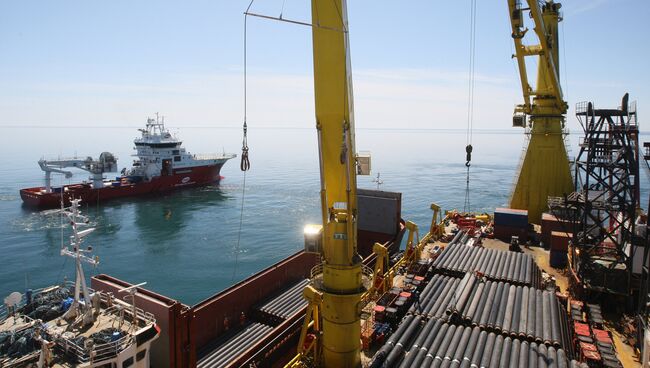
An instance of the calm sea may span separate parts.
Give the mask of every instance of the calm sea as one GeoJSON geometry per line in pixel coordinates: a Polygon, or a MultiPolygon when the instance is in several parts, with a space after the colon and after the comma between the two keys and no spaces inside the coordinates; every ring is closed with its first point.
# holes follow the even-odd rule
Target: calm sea
{"type": "MultiPolygon", "coordinates": [[[[297,251],[303,246],[302,231],[304,224],[319,222],[319,181],[316,138],[314,129],[252,127],[249,132],[251,169],[246,176],[245,196],[243,189],[244,176],[239,170],[238,158],[227,163],[222,170],[224,179],[220,185],[187,190],[164,196],[119,200],[97,207],[84,208],[97,229],[87,240],[101,260],[98,268],[85,267],[87,275],[106,273],[133,283],[147,282],[147,288],[192,305],[297,251]],[[238,233],[243,199],[243,227],[238,233]]],[[[0,137],[0,298],[11,292],[50,285],[73,275],[72,262],[59,255],[63,233],[59,216],[22,208],[18,192],[21,187],[43,185],[43,175],[37,164],[39,158],[98,156],[103,150],[117,154],[120,168],[131,165],[132,141],[137,134],[136,128],[12,128],[2,127],[0,137]]],[[[460,130],[413,130],[409,131],[358,129],[356,134],[357,150],[371,151],[373,176],[359,178],[359,187],[376,188],[376,175],[380,173],[381,189],[403,193],[403,217],[426,229],[431,219],[430,202],[436,202],[446,209],[463,208],[465,188],[465,133],[460,130]]],[[[478,211],[490,211],[507,203],[524,140],[520,130],[473,132],[474,155],[471,170],[471,209],[478,211]]],[[[230,128],[184,128],[178,133],[191,153],[240,152],[241,130],[230,128]]],[[[83,180],[88,176],[79,172],[72,180],[55,176],[57,184],[83,180]]],[[[647,204],[647,175],[640,176],[643,183],[642,204],[647,204]]],[[[573,134],[572,155],[577,154],[577,134],[573,134]]]]}

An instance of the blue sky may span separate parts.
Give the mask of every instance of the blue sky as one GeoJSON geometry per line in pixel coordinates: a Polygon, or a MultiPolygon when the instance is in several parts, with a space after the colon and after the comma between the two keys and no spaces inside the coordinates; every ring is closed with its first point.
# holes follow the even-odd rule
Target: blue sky
{"type": "MultiPolygon", "coordinates": [[[[138,126],[152,113],[160,110],[173,126],[240,126],[242,119],[243,13],[249,0],[195,1],[27,1],[0,0],[0,125],[138,126]]],[[[470,1],[416,1],[352,0],[348,3],[357,128],[464,128],[466,124],[470,1]]],[[[583,100],[594,100],[599,107],[615,107],[624,92],[629,91],[633,100],[638,100],[641,118],[650,101],[648,62],[650,47],[649,1],[642,0],[567,0],[563,2],[562,82],[570,107],[583,100]]],[[[249,122],[252,126],[313,127],[313,97],[311,73],[311,37],[310,28],[255,18],[248,18],[249,122]]],[[[513,105],[522,101],[518,75],[510,56],[513,50],[506,1],[478,1],[477,17],[475,127],[479,129],[509,129],[513,105]]],[[[255,0],[253,12],[308,21],[309,2],[304,0],[255,0]]],[[[571,128],[577,128],[574,117],[570,117],[571,128]]]]}

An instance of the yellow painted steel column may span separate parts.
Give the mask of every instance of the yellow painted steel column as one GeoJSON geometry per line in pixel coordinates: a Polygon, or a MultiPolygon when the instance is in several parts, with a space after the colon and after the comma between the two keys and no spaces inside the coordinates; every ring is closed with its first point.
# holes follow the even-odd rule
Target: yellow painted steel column
{"type": "Polygon", "coordinates": [[[320,151],[322,217],[323,223],[323,280],[321,288],[323,299],[321,310],[322,320],[321,365],[327,367],[360,367],[360,299],[363,292],[361,259],[357,254],[357,241],[356,164],[352,94],[346,4],[345,0],[312,0],[312,19],[315,102],[315,108],[320,151]]]}
{"type": "Polygon", "coordinates": [[[547,200],[549,196],[560,196],[571,193],[573,189],[573,181],[570,171],[570,166],[559,121],[554,118],[538,118],[534,120],[529,144],[517,180],[511,199],[510,208],[527,209],[529,221],[540,225],[541,219],[541,214],[548,209],[547,200]]]}
{"type": "MultiPolygon", "coordinates": [[[[530,222],[540,224],[541,214],[548,209],[547,200],[549,196],[560,196],[573,192],[573,181],[570,171],[570,165],[564,141],[563,131],[567,104],[562,99],[562,94],[559,82],[559,46],[558,42],[559,4],[548,3],[540,9],[538,4],[534,0],[529,2],[532,17],[535,22],[535,31],[540,41],[540,45],[530,46],[523,46],[520,39],[514,38],[526,104],[530,94],[534,95],[531,105],[523,105],[523,111],[529,114],[531,128],[530,139],[511,199],[509,207],[528,210],[530,222]],[[529,88],[525,73],[524,56],[538,55],[537,83],[534,92],[529,88]]],[[[515,1],[509,0],[512,15],[515,1]]],[[[515,29],[513,24],[513,35],[515,29]]]]}

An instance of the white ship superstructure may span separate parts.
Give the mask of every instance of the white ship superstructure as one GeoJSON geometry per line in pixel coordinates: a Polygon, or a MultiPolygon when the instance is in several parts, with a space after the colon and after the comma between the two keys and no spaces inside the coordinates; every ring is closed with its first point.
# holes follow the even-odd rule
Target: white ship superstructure
{"type": "Polygon", "coordinates": [[[136,153],[133,155],[138,158],[133,164],[133,168],[122,173],[132,179],[148,180],[157,176],[167,176],[177,174],[191,173],[193,168],[221,165],[230,159],[237,156],[233,154],[217,154],[195,155],[187,151],[182,145],[182,141],[172,134],[165,128],[164,121],[157,116],[156,119],[148,118],[145,129],[139,129],[141,137],[134,139],[136,153]]]}

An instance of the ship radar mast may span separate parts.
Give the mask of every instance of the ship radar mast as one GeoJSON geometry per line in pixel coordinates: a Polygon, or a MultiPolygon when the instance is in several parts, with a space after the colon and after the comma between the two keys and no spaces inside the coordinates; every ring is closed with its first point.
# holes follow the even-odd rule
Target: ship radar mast
{"type": "Polygon", "coordinates": [[[67,320],[74,319],[81,315],[81,325],[87,325],[94,322],[96,315],[92,313],[92,307],[95,306],[97,311],[99,310],[99,295],[95,294],[91,295],[86,283],[85,275],[83,269],[83,262],[96,267],[99,263],[98,257],[93,257],[89,255],[92,250],[92,246],[82,250],[82,245],[86,236],[92,233],[96,228],[89,227],[89,222],[88,218],[80,213],[79,209],[81,200],[72,198],[70,207],[61,209],[62,215],[68,219],[72,229],[72,234],[70,237],[70,244],[66,246],[62,246],[60,254],[75,260],[75,283],[74,298],[72,303],[62,318],[67,320]]]}
{"type": "Polygon", "coordinates": [[[164,116],[160,116],[158,112],[155,113],[156,118],[147,118],[146,129],[138,129],[142,134],[143,138],[155,136],[161,136],[164,138],[170,138],[171,134],[165,129],[164,122],[164,116]]]}

